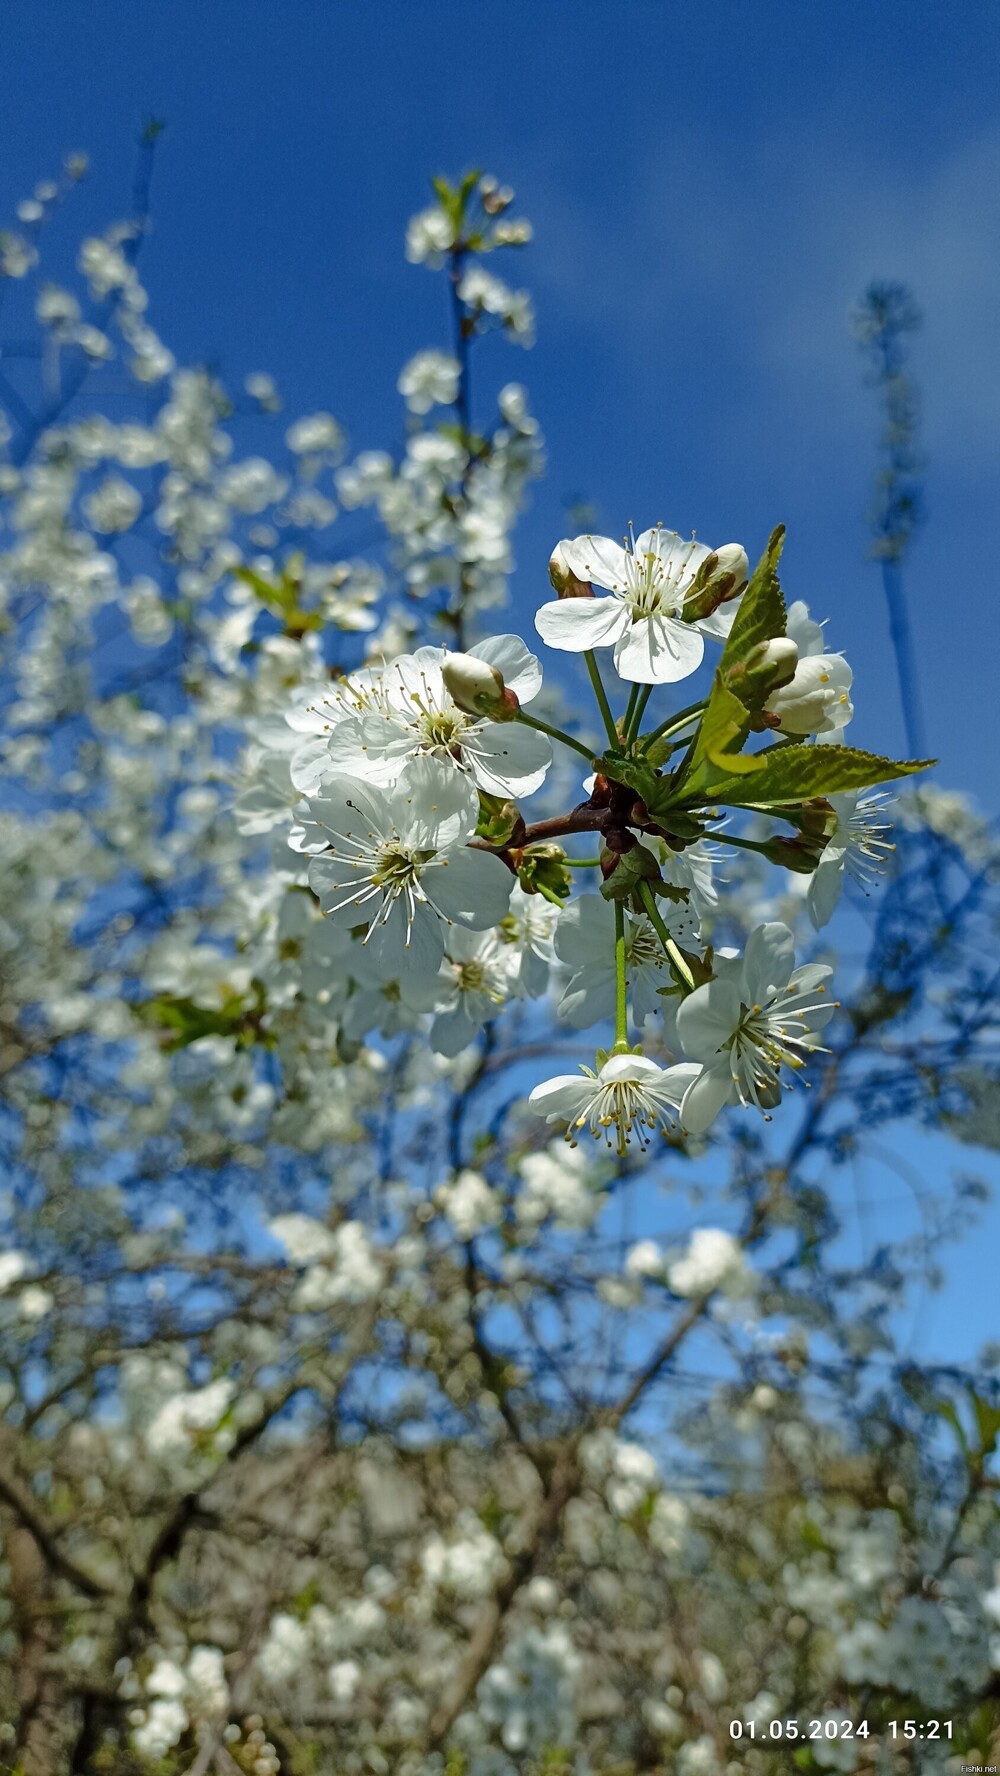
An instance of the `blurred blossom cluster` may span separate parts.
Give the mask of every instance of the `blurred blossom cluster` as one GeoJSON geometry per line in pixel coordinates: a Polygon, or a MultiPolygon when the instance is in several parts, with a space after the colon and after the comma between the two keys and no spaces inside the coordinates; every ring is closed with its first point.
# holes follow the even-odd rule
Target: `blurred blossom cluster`
{"type": "MultiPolygon", "coordinates": [[[[488,174],[441,180],[406,232],[406,258],[442,279],[442,338],[401,367],[401,447],[359,446],[326,407],[291,415],[266,369],[240,384],[173,359],[140,276],[148,210],[81,242],[73,269],[49,272],[47,227],[87,170],[77,155],[0,229],[0,275],[34,331],[31,352],[4,347],[0,385],[0,628],[4,777],[0,858],[0,1760],[28,1776],[375,1771],[375,1775],[774,1776],[790,1767],[770,1723],[866,1717],[869,1737],[800,1740],[799,1769],[950,1772],[995,1750],[1000,1653],[997,1352],[970,1369],[920,1370],[895,1348],[898,1311],[977,1210],[977,1179],[930,1191],[877,1250],[850,1242],[858,1172],[902,1118],[988,1141],[997,1009],[988,968],[1000,851],[967,800],[854,743],[852,677],[836,631],[778,585],[781,537],[713,548],[658,525],[626,538],[552,533],[552,561],[527,565],[531,615],[515,625],[508,608],[515,522],[544,467],[542,438],[519,380],[486,398],[468,366],[483,334],[533,343],[531,297],[495,271],[532,239],[510,190],[488,174]],[[911,1755],[889,1720],[955,1721],[911,1755]]],[[[156,129],[144,138],[137,191],[148,194],[156,129]]]]}

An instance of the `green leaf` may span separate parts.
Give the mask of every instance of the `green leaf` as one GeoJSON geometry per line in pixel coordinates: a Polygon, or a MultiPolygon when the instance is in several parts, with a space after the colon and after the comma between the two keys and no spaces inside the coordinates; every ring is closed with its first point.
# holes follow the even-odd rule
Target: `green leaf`
{"type": "Polygon", "coordinates": [[[970,1395],[975,1415],[980,1442],[979,1457],[983,1459],[995,1451],[1000,1433],[1000,1407],[970,1389],[970,1395]]]}
{"type": "Polygon", "coordinates": [[[690,768],[684,779],[685,791],[706,787],[712,778],[760,770],[756,760],[741,759],[739,755],[749,733],[750,723],[747,709],[738,697],[726,686],[720,668],[716,673],[706,709],[697,732],[690,768]]]}
{"type": "Polygon", "coordinates": [[[708,780],[699,785],[714,800],[740,807],[764,807],[868,787],[918,772],[935,764],[934,760],[897,761],[846,746],[834,745],[781,744],[755,755],[755,773],[748,779],[741,770],[708,780]]]}
{"type": "Polygon", "coordinates": [[[659,865],[655,856],[647,847],[637,844],[630,850],[620,855],[611,874],[601,882],[600,893],[607,901],[629,901],[641,880],[658,880],[660,873],[659,865]]]}
{"type": "Polygon", "coordinates": [[[164,1046],[168,1052],[174,1052],[206,1036],[233,1037],[241,1049],[257,1042],[270,1047],[271,1038],[260,1030],[260,1018],[266,1004],[259,983],[253,982],[253,998],[227,991],[219,1008],[206,1007],[185,996],[161,994],[148,1001],[135,1003],[132,1008],[134,1014],[143,1024],[165,1031],[164,1046]]]}
{"type": "Polygon", "coordinates": [[[675,780],[652,769],[647,763],[612,755],[595,759],[597,772],[612,781],[632,788],[645,804],[653,821],[681,839],[693,842],[704,836],[704,825],[677,805],[683,798],[678,792],[675,780]]]}
{"type": "Polygon", "coordinates": [[[723,652],[720,668],[723,677],[732,666],[746,659],[758,644],[786,635],[786,610],[777,575],[777,565],[783,546],[785,530],[781,524],[774,531],[739,603],[734,621],[723,652]]]}
{"type": "Polygon", "coordinates": [[[935,1394],[927,1377],[914,1366],[901,1375],[900,1379],[903,1389],[922,1411],[938,1416],[950,1425],[954,1431],[963,1455],[968,1460],[970,1451],[967,1434],[953,1402],[943,1395],[935,1394]]]}
{"type": "Polygon", "coordinates": [[[663,781],[660,775],[646,763],[635,759],[611,755],[595,759],[595,766],[598,773],[610,781],[625,785],[633,789],[639,797],[648,802],[649,795],[656,793],[657,785],[663,781]]]}

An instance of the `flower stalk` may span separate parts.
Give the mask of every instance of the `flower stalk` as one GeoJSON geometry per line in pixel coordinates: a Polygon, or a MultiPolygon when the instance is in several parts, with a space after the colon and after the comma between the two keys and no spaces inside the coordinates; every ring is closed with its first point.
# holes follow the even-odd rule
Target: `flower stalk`
{"type": "Polygon", "coordinates": [[[584,652],[584,658],[605,727],[609,742],[613,750],[618,751],[620,743],[619,734],[613,717],[594,652],[590,648],[584,652]]]}
{"type": "Polygon", "coordinates": [[[694,977],[677,944],[670,934],[656,904],[655,896],[648,882],[640,881],[638,891],[645,911],[660,941],[676,979],[685,993],[694,992],[696,985],[694,977]]]}

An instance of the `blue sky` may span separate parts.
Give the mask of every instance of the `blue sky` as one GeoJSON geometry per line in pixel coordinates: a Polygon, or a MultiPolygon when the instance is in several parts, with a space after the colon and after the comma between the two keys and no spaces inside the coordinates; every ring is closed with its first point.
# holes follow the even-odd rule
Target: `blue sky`
{"type": "Polygon", "coordinates": [[[851,303],[873,275],[911,281],[927,317],[913,360],[924,391],[930,515],[909,576],[931,739],[946,781],[972,787],[991,810],[998,801],[980,724],[991,720],[996,636],[991,538],[1000,463],[1000,102],[1000,37],[995,4],[968,0],[951,16],[930,0],[827,6],[781,0],[634,3],[452,4],[452,0],[210,0],[87,0],[7,0],[1,56],[0,163],[6,210],[72,146],[90,151],[95,171],[74,208],[91,226],[124,211],[136,122],[151,112],[169,121],[156,174],[155,229],[145,261],[156,323],[181,358],[213,356],[232,383],[258,366],[275,371],[290,405],[331,405],[359,445],[381,443],[400,427],[394,378],[403,356],[440,335],[440,285],[401,256],[405,218],[423,201],[425,173],[481,164],[514,184],[538,238],[518,264],[537,297],[540,343],[530,355],[497,347],[491,369],[526,380],[548,440],[550,473],[520,534],[517,598],[533,606],[565,494],[586,493],[614,535],[631,517],[757,548],[780,517],[789,525],[788,580],[850,651],[860,686],[858,740],[891,750],[903,744],[877,575],[863,560],[875,417],[846,321],[851,303]]]}
{"type": "Polygon", "coordinates": [[[545,559],[564,526],[564,498],[584,494],[612,534],[657,520],[710,541],[742,540],[753,555],[779,518],[788,523],[787,591],[807,599],[856,667],[858,743],[898,752],[904,745],[878,574],[866,560],[864,518],[874,460],[875,412],[847,322],[850,307],[873,276],[909,281],[927,317],[912,357],[924,398],[929,517],[908,576],[928,729],[943,783],[968,788],[995,813],[995,517],[1000,466],[1000,31],[995,0],[966,0],[950,14],[932,0],[702,0],[537,0],[473,6],[445,0],[87,0],[7,0],[0,51],[0,217],[76,147],[91,154],[94,170],[61,225],[66,242],[127,212],[136,126],[151,113],[167,119],[154,180],[154,229],[142,261],[156,326],[181,361],[212,359],[232,388],[252,369],[274,371],[290,411],[329,406],[361,449],[400,436],[399,365],[417,348],[445,340],[441,282],[402,259],[404,223],[427,198],[426,175],[478,165],[513,183],[537,240],[506,272],[535,292],[540,340],[532,353],[490,343],[478,387],[523,379],[546,435],[550,468],[518,535],[515,598],[522,623],[546,592],[545,559]]]}

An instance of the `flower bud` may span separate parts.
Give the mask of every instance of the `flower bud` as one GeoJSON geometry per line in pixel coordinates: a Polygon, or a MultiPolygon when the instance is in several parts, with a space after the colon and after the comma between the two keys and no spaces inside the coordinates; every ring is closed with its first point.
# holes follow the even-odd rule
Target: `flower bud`
{"type": "Polygon", "coordinates": [[[507,688],[499,670],[473,655],[462,653],[448,653],[442,663],[442,674],[447,690],[458,707],[467,713],[483,716],[495,721],[510,721],[516,718],[520,705],[515,693],[507,688]]]}
{"type": "Polygon", "coordinates": [[[771,863],[797,873],[811,875],[817,867],[826,845],[826,839],[813,839],[808,837],[790,838],[783,836],[774,836],[762,844],[761,851],[771,863]]]}
{"type": "Polygon", "coordinates": [[[798,666],[798,651],[794,642],[786,635],[758,643],[744,661],[735,662],[726,675],[727,685],[749,707],[761,704],[793,679],[798,666]]]}
{"type": "Polygon", "coordinates": [[[715,552],[718,558],[718,566],[716,570],[716,581],[732,579],[733,589],[726,593],[727,600],[738,595],[746,586],[749,576],[749,562],[747,554],[740,544],[727,544],[722,546],[715,552]]]}
{"type": "Polygon", "coordinates": [[[792,676],[767,694],[766,712],[775,718],[782,731],[799,735],[833,733],[846,726],[854,712],[849,693],[852,682],[851,670],[841,655],[809,655],[800,660],[792,676]]]}
{"type": "Polygon", "coordinates": [[[749,569],[748,557],[740,545],[726,544],[703,559],[691,588],[685,600],[682,614],[685,621],[697,621],[708,617],[722,604],[740,595],[746,586],[749,569]]]}
{"type": "Polygon", "coordinates": [[[558,543],[552,553],[549,562],[549,574],[550,582],[560,598],[583,597],[594,597],[593,589],[590,581],[582,581],[575,575],[567,564],[563,550],[563,543],[558,543]]]}
{"type": "Polygon", "coordinates": [[[805,802],[771,809],[773,814],[798,828],[805,838],[820,844],[824,848],[838,826],[839,818],[831,802],[826,797],[815,797],[805,802]]]}

